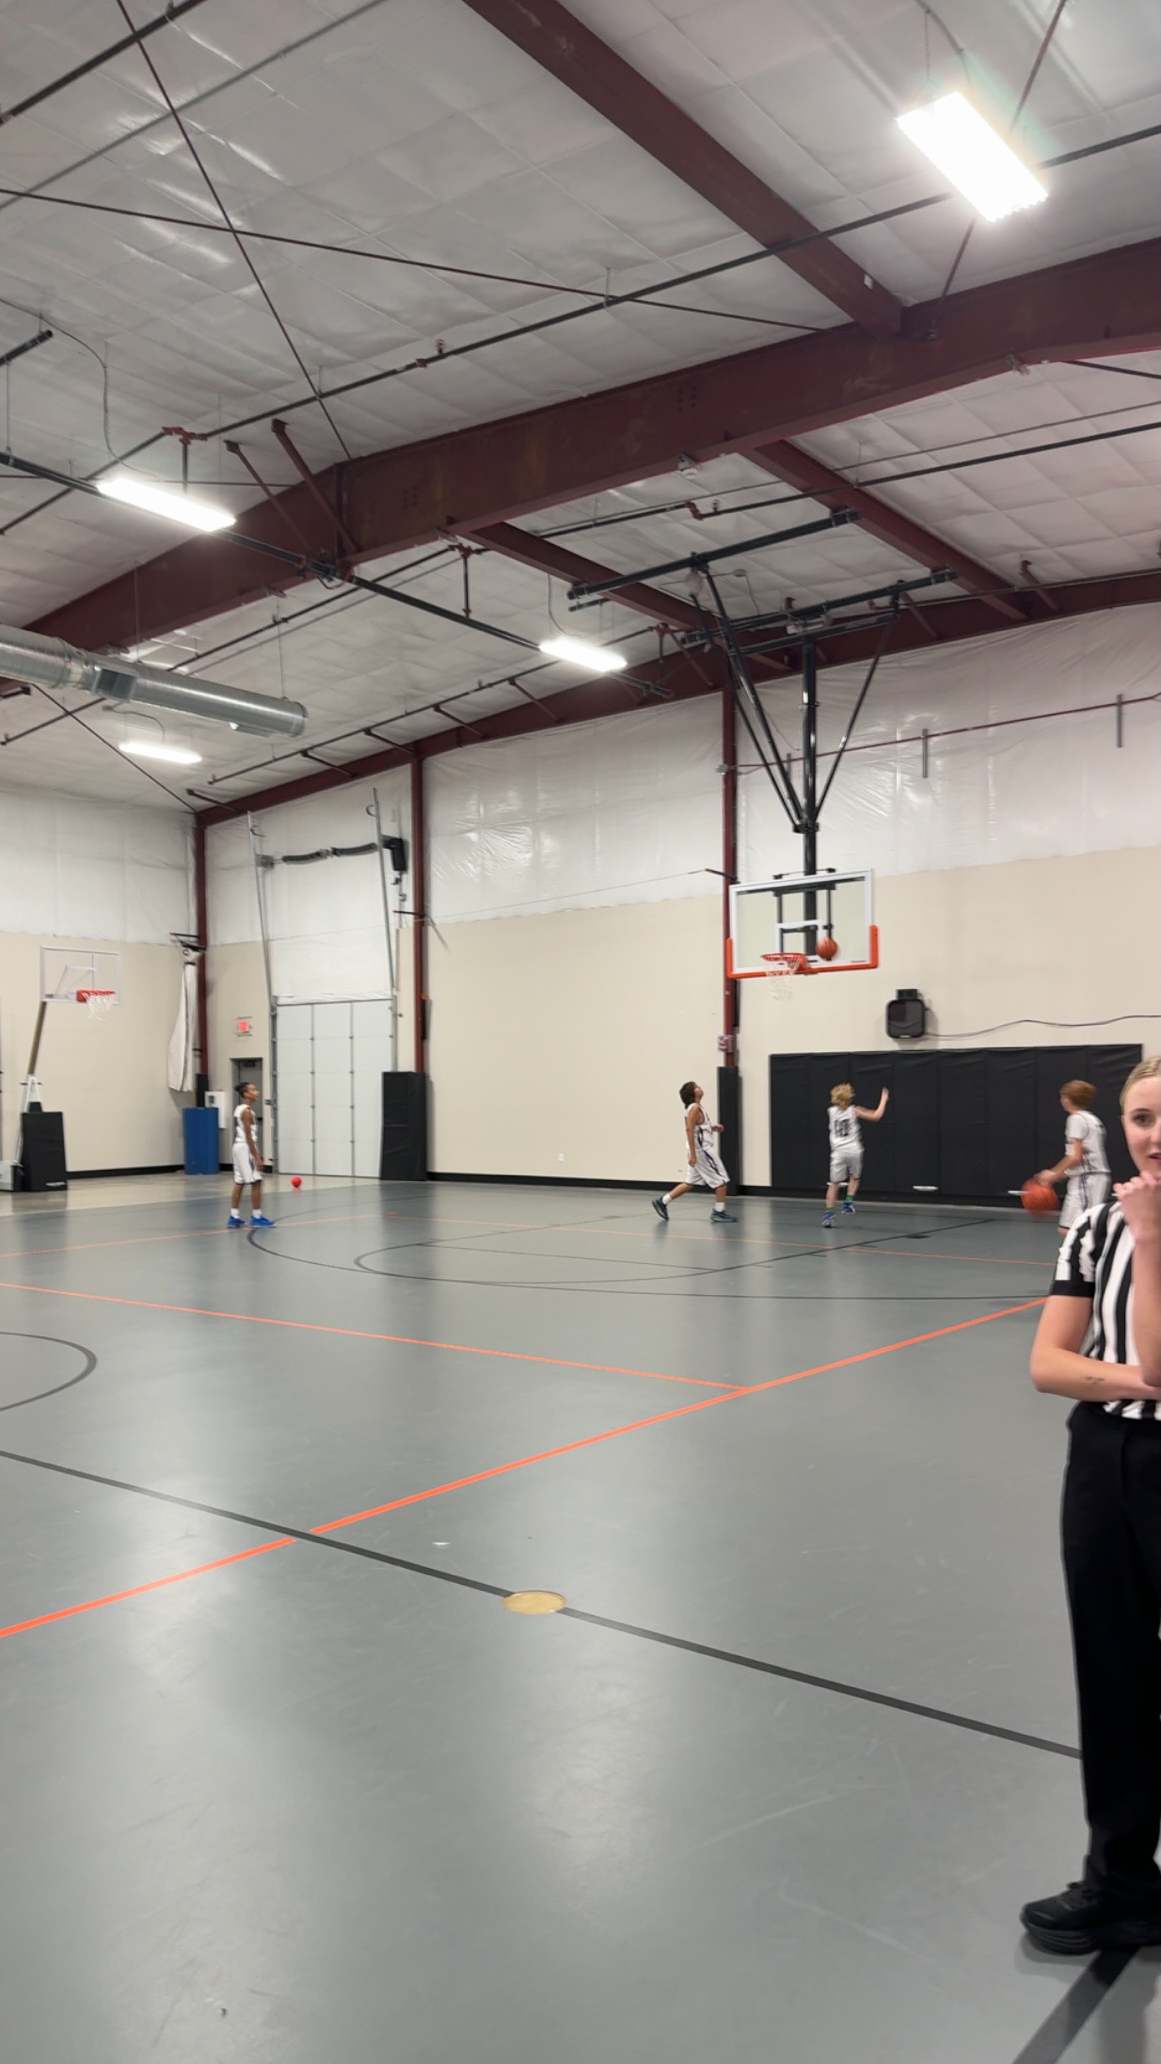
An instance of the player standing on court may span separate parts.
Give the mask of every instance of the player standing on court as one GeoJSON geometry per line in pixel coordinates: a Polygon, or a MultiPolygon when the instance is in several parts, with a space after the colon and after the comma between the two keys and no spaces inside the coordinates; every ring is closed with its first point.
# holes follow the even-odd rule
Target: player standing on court
{"type": "Polygon", "coordinates": [[[717,1152],[715,1136],[723,1131],[721,1124],[712,1124],[706,1119],[702,1103],[704,1090],[691,1079],[682,1085],[679,1092],[685,1111],[685,1126],[688,1168],[686,1178],[665,1194],[652,1200],[654,1210],[662,1220],[668,1221],[668,1205],[678,1197],[695,1188],[711,1188],[716,1192],[711,1219],[714,1224],[737,1223],[736,1217],[724,1208],[730,1178],[717,1152]]]}
{"type": "Polygon", "coordinates": [[[860,1121],[879,1122],[885,1113],[889,1094],[886,1088],[882,1089],[878,1105],[874,1110],[858,1107],[854,1101],[854,1090],[850,1084],[844,1083],[832,1087],[828,1119],[830,1159],[823,1228],[832,1230],[834,1222],[833,1212],[839,1186],[845,1184],[846,1194],[842,1209],[844,1215],[854,1215],[854,1198],[857,1194],[863,1167],[863,1152],[860,1121]]]}
{"type": "Polygon", "coordinates": [[[258,1090],[253,1082],[245,1082],[240,1086],[238,1103],[234,1112],[235,1133],[233,1148],[233,1168],[234,1178],[228,1229],[240,1229],[244,1222],[239,1211],[243,1189],[249,1185],[251,1192],[251,1226],[270,1227],[275,1223],[261,1213],[261,1189],[263,1165],[252,1108],[258,1101],[258,1090]]]}
{"type": "Polygon", "coordinates": [[[1161,1254],[1161,1065],[1154,1056],[1131,1071],[1121,1095],[1124,1132],[1138,1176],[1115,1187],[1114,1200],[1083,1213],[1065,1238],[1031,1355],[1031,1373],[1036,1389],[1079,1401],[1069,1418],[1070,1444],[1062,1507],[1063,1559],[1075,1654],[1084,1794],[1090,1841],[1082,1878],[1058,1895],[1025,1905],[1020,1920],[1037,1946],[1062,1955],[1161,1944],[1161,1877],[1156,1854],[1161,1832],[1161,1254]]]}
{"type": "Polygon", "coordinates": [[[1051,1168],[1041,1171],[1036,1180],[1047,1185],[1054,1185],[1066,1178],[1066,1192],[1058,1224],[1063,1236],[1084,1211],[1096,1208],[1107,1200],[1111,1178],[1105,1143],[1105,1125],[1090,1111],[1097,1092],[1092,1084],[1079,1080],[1071,1080],[1061,1087],[1060,1102],[1066,1114],[1066,1149],[1064,1157],[1051,1168]]]}

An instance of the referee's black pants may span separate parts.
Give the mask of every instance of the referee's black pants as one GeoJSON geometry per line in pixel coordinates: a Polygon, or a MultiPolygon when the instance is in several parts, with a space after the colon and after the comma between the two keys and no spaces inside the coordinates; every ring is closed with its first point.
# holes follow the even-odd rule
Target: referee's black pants
{"type": "Polygon", "coordinates": [[[1161,1897],[1161,1876],[1155,1856],[1161,1834],[1161,1421],[1141,1422],[1107,1414],[1101,1407],[1083,1402],[1070,1416],[1071,1443],[1063,1493],[1062,1527],[1063,1555],[1075,1653],[1085,1805],[1091,1834],[1085,1880],[1130,1903],[1161,1897]]]}

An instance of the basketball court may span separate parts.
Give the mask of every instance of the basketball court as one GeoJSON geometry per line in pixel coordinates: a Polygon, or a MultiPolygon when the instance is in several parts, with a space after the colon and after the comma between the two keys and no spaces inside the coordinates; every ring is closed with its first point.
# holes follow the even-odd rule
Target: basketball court
{"type": "Polygon", "coordinates": [[[1020,1914],[1081,1877],[1086,1851],[1076,1690],[1058,1537],[1070,1396],[1028,1376],[1066,1219],[1146,1167],[1122,1121],[1121,1090],[1161,1045],[1157,521],[1157,34],[1138,0],[761,5],[722,0],[307,0],[272,13],[183,0],[163,12],[21,0],[4,14],[0,184],[0,1579],[3,2055],[24,2064],[311,2064],[344,2056],[452,2064],[1161,2064],[1161,1944],[1038,1948],[1020,1914]]]}

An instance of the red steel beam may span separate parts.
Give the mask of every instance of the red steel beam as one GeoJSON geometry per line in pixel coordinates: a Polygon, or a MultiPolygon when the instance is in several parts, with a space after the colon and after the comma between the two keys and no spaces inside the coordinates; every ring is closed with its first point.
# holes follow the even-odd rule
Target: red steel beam
{"type": "MultiPolygon", "coordinates": [[[[556,0],[466,0],[466,4],[762,246],[814,233],[815,226],[556,0]]],[[[874,337],[889,338],[902,327],[902,304],[839,247],[820,241],[799,251],[783,253],[781,261],[874,337]]]]}
{"type": "MultiPolygon", "coordinates": [[[[470,533],[473,541],[523,565],[573,583],[617,577],[613,570],[563,547],[550,539],[536,536],[505,522],[479,528],[470,533]]],[[[690,604],[644,583],[634,583],[617,590],[617,601],[649,618],[677,629],[698,631],[702,627],[697,612],[690,604]]]]}
{"type": "MultiPolygon", "coordinates": [[[[460,727],[422,737],[403,747],[390,748],[274,786],[254,790],[198,813],[197,823],[207,828],[245,815],[247,811],[292,802],[416,761],[437,757],[469,743],[460,727]]],[[[559,724],[572,724],[625,714],[627,706],[616,677],[606,677],[518,706],[475,720],[475,732],[490,742],[529,734],[541,728],[539,717],[548,709],[559,724]]],[[[1043,621],[1161,600],[1160,569],[1044,588],[1043,621]]],[[[940,638],[948,643],[983,637],[1005,629],[980,596],[962,596],[941,601],[924,610],[924,616],[937,624],[940,638]]],[[[674,701],[721,694],[722,680],[698,664],[698,654],[667,662],[663,674],[652,665],[633,669],[637,678],[653,676],[674,701]]],[[[882,631],[876,626],[833,641],[835,660],[847,665],[870,657],[877,648],[882,631]]],[[[891,655],[915,648],[927,649],[927,627],[905,613],[894,625],[888,650],[891,655]]]]}
{"type": "Polygon", "coordinates": [[[950,543],[911,520],[868,491],[854,485],[813,456],[784,440],[750,449],[747,456],[754,464],[828,507],[854,506],[862,518],[861,528],[927,568],[954,567],[959,584],[970,592],[983,593],[991,608],[1010,620],[1025,621],[1023,610],[1003,591],[1003,578],[950,543]]]}
{"type": "MultiPolygon", "coordinates": [[[[523,565],[577,584],[617,577],[614,570],[558,545],[555,541],[534,535],[509,524],[494,524],[469,533],[475,541],[523,565]]],[[[696,609],[688,603],[640,581],[617,589],[615,601],[673,629],[699,631],[703,625],[696,609]]],[[[786,673],[786,664],[773,658],[754,657],[751,669],[757,677],[786,673]]]]}
{"type": "MultiPolygon", "coordinates": [[[[1155,289],[1160,243],[1151,240],[951,295],[944,306],[937,337],[924,339],[936,305],[914,311],[916,333],[873,345],[853,326],[771,345],[344,463],[342,509],[366,559],[379,558],[446,534],[477,530],[675,468],[684,453],[699,461],[760,446],[985,379],[1017,365],[1141,352],[1161,344],[1161,309],[1155,289]]],[[[120,649],[296,586],[303,574],[220,534],[187,541],[42,617],[30,627],[90,650],[120,649]]],[[[246,533],[282,546],[279,510],[266,503],[245,512],[246,533]]],[[[278,496],[290,517],[309,535],[314,505],[303,484],[278,496]]],[[[324,494],[337,507],[336,468],[317,475],[324,494]]]]}

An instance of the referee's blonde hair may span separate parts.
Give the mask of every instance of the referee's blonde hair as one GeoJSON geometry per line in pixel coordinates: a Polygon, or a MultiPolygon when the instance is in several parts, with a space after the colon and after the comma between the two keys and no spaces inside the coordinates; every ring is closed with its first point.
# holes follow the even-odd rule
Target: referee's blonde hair
{"type": "Polygon", "coordinates": [[[1131,1072],[1124,1083],[1120,1098],[1120,1106],[1124,1110],[1131,1090],[1141,1081],[1157,1078],[1161,1073],[1161,1057],[1154,1056],[1143,1059],[1131,1072]]]}

